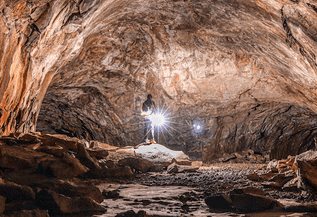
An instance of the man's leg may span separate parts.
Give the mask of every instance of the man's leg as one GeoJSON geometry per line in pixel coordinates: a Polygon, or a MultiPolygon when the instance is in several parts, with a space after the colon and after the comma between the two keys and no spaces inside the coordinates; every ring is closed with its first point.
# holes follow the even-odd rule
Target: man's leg
{"type": "Polygon", "coordinates": [[[147,118],[145,118],[145,126],[146,124],[145,131],[144,135],[145,133],[145,139],[146,137],[145,142],[148,143],[150,142],[148,134],[150,133],[151,127],[151,123],[149,119],[147,118]]]}
{"type": "Polygon", "coordinates": [[[152,138],[150,142],[155,144],[156,143],[154,137],[154,125],[151,125],[151,132],[152,138]]]}

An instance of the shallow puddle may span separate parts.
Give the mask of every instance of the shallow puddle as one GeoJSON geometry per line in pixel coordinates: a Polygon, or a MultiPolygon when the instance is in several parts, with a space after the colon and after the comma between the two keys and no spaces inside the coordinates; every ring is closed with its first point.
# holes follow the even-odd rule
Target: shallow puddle
{"type": "Polygon", "coordinates": [[[97,217],[114,217],[116,214],[132,210],[136,213],[141,210],[146,211],[146,215],[165,216],[186,216],[205,217],[209,216],[218,217],[233,216],[240,217],[244,216],[257,217],[264,217],[268,216],[273,217],[289,217],[310,216],[314,216],[313,214],[297,213],[291,213],[267,211],[267,212],[243,214],[227,213],[214,213],[210,212],[203,199],[201,199],[190,201],[182,202],[180,196],[187,192],[196,193],[194,188],[183,186],[148,186],[137,184],[104,184],[98,186],[102,192],[104,190],[110,191],[118,189],[120,198],[112,199],[104,199],[103,205],[107,206],[107,213],[100,215],[94,215],[97,217]]]}

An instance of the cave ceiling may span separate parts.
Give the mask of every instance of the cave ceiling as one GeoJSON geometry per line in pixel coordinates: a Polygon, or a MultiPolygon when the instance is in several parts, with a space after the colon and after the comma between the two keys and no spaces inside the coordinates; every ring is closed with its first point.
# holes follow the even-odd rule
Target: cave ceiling
{"type": "Polygon", "coordinates": [[[0,0],[0,115],[1,134],[6,135],[13,132],[39,131],[43,133],[57,133],[92,140],[97,140],[118,146],[137,145],[144,140],[144,121],[140,113],[141,105],[150,92],[158,107],[166,112],[169,118],[169,126],[156,137],[159,142],[172,148],[182,150],[194,158],[202,157],[206,162],[225,153],[249,149],[278,158],[300,153],[314,146],[317,127],[316,87],[317,75],[317,0],[271,0],[123,0],[0,0]],[[203,129],[197,133],[193,128],[194,123],[199,123],[203,129]]]}

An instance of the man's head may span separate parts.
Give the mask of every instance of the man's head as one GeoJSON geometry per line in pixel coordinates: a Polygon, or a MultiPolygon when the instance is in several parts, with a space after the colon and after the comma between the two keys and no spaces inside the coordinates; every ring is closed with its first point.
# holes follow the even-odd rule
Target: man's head
{"type": "Polygon", "coordinates": [[[147,97],[147,99],[151,100],[152,99],[152,95],[150,94],[148,94],[147,97]]]}

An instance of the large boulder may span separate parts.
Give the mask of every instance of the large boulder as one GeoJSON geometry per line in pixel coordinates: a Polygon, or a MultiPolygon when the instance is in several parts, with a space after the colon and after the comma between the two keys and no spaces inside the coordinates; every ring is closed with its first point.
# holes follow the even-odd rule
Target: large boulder
{"type": "Polygon", "coordinates": [[[232,201],[232,207],[237,210],[239,211],[246,212],[255,212],[277,208],[279,208],[284,207],[277,200],[264,196],[245,193],[241,194],[230,194],[230,198],[232,201]]]}
{"type": "Polygon", "coordinates": [[[205,202],[211,210],[233,211],[234,210],[240,212],[256,212],[278,208],[283,208],[283,205],[276,200],[265,196],[263,196],[263,192],[259,189],[249,188],[244,189],[235,189],[228,194],[230,195],[217,195],[205,198],[205,202]]]}
{"type": "Polygon", "coordinates": [[[128,157],[130,158],[125,158],[118,161],[118,163],[119,165],[128,166],[138,171],[140,171],[144,173],[149,172],[157,172],[162,170],[162,168],[160,165],[156,164],[149,160],[138,157],[128,157]]]}
{"type": "Polygon", "coordinates": [[[126,149],[125,150],[132,153],[140,155],[143,158],[152,162],[161,164],[164,168],[174,162],[179,162],[179,164],[187,165],[191,165],[191,160],[184,152],[180,151],[175,151],[168,148],[163,145],[159,144],[152,144],[148,145],[144,144],[141,144],[134,148],[126,149]]]}
{"type": "Polygon", "coordinates": [[[312,189],[316,191],[317,189],[317,151],[308,151],[306,152],[301,154],[297,156],[296,157],[294,165],[295,164],[296,164],[298,168],[297,173],[300,178],[302,183],[298,184],[302,186],[301,187],[305,188],[305,186],[311,187],[312,189]]]}
{"type": "Polygon", "coordinates": [[[89,169],[80,163],[80,161],[76,158],[70,154],[64,154],[62,158],[59,158],[51,156],[47,156],[47,157],[42,159],[39,163],[39,170],[43,173],[49,176],[54,176],[60,178],[72,178],[78,176],[84,175],[89,169]]]}

